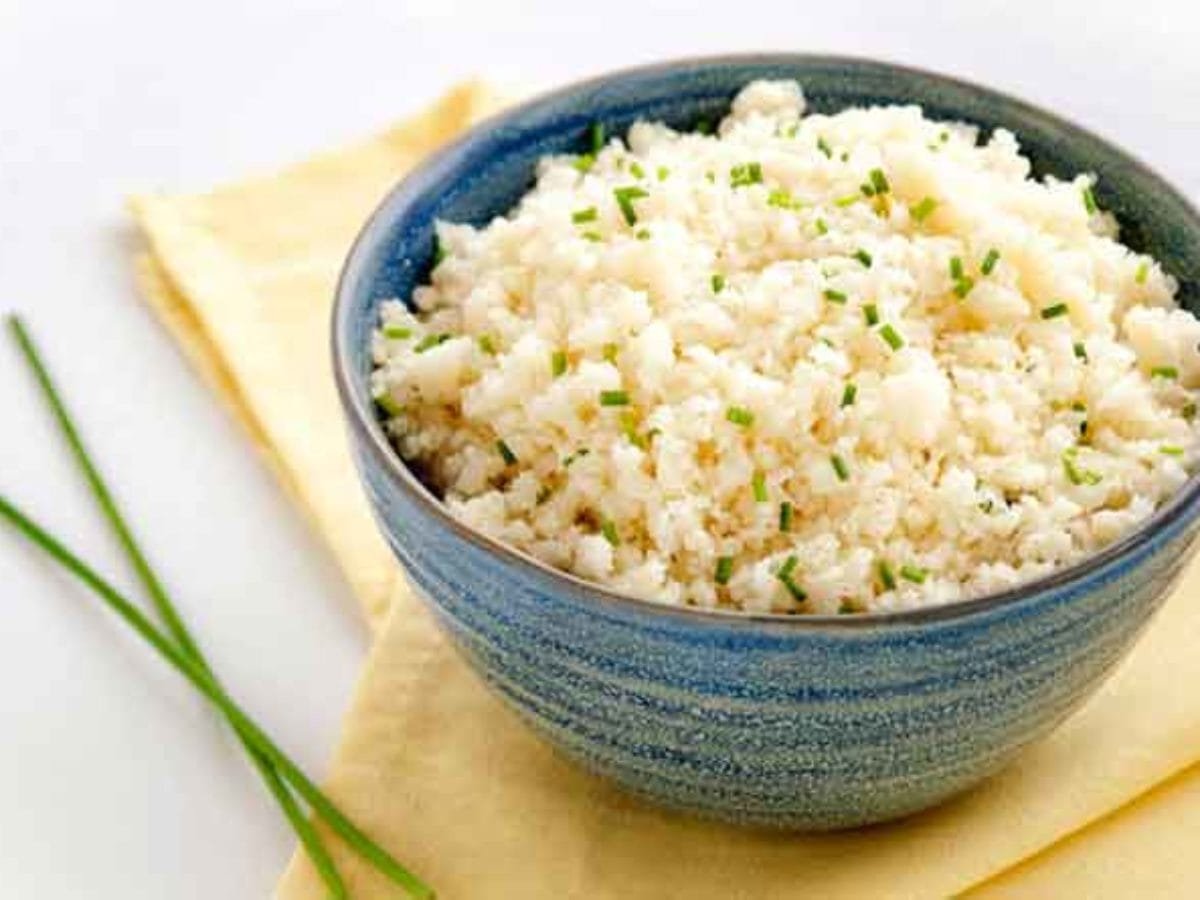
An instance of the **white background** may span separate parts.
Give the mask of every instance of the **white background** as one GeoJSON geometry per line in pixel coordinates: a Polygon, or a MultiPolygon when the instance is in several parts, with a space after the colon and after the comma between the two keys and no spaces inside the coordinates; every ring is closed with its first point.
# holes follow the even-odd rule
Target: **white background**
{"type": "MultiPolygon", "coordinates": [[[[1133,150],[1194,197],[1200,195],[1200,17],[1193,2],[852,2],[848,0],[656,4],[613,0],[512,4],[437,0],[337,3],[0,0],[0,307],[25,313],[140,533],[228,685],[314,774],[323,769],[367,641],[354,604],[327,555],[134,294],[129,263],[135,244],[121,200],[135,189],[194,190],[368,133],[429,100],[456,79],[477,72],[536,88],[619,65],[696,53],[775,48],[873,55],[976,79],[1056,109],[1133,150]]],[[[0,896],[7,898],[247,898],[267,896],[292,847],[291,835],[232,742],[201,704],[83,593],[7,531],[0,531],[0,896]]],[[[0,342],[0,491],[27,505],[124,586],[133,585],[7,341],[0,342]]]]}

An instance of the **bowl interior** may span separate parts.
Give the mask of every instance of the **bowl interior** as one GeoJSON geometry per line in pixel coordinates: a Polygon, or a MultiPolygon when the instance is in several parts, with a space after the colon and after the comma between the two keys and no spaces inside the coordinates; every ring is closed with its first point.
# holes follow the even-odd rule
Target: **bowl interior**
{"type": "MultiPolygon", "coordinates": [[[[370,339],[381,300],[406,299],[427,277],[433,256],[434,220],[481,225],[508,211],[533,184],[535,163],[545,154],[585,152],[592,123],[601,122],[609,134],[622,134],[638,119],[658,120],[684,130],[722,117],[739,88],[758,78],[794,78],[802,84],[809,111],[834,112],[853,105],[919,104],[930,118],[978,124],[984,141],[996,127],[1013,131],[1036,173],[1071,177],[1084,171],[1098,175],[1097,203],[1118,215],[1122,241],[1133,249],[1152,253],[1179,282],[1178,299],[1188,309],[1200,314],[1200,214],[1170,186],[1137,160],[1091,133],[1011,97],[936,74],[878,62],[838,57],[775,54],[678,61],[624,71],[568,86],[487,120],[412,172],[388,196],[365,226],[343,270],[334,320],[334,349],[343,398],[376,447],[387,447],[369,398],[370,339]]],[[[1080,569],[1122,556],[1141,535],[1157,531],[1168,521],[1179,527],[1181,511],[1200,509],[1200,481],[1197,477],[1137,531],[1084,563],[1043,579],[1057,581],[1080,569]]],[[[979,598],[952,607],[979,604],[979,598]]]]}

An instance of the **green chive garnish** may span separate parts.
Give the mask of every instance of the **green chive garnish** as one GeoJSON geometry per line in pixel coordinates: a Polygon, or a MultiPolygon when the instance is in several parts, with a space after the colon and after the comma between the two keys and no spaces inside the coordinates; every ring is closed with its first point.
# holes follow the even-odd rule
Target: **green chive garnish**
{"type": "Polygon", "coordinates": [[[835,199],[834,202],[835,206],[842,208],[848,207],[858,202],[860,198],[860,194],[851,194],[835,199]]]}
{"type": "Polygon", "coordinates": [[[566,373],[568,364],[567,355],[564,351],[556,351],[551,354],[551,369],[553,377],[557,378],[566,373]]]}
{"type": "Polygon", "coordinates": [[[756,502],[767,502],[768,496],[764,473],[760,471],[756,471],[753,475],[751,484],[753,497],[756,502]]]}
{"type": "Polygon", "coordinates": [[[572,223],[579,224],[595,221],[598,217],[597,207],[594,206],[576,211],[572,214],[572,223]]]}
{"type": "Polygon", "coordinates": [[[731,187],[736,188],[757,184],[763,182],[761,164],[757,162],[751,162],[733,166],[730,171],[731,187]]]}
{"type": "Polygon", "coordinates": [[[880,328],[879,333],[886,343],[894,350],[898,350],[904,346],[904,341],[902,337],[890,323],[886,323],[880,328]]]}
{"type": "Polygon", "coordinates": [[[726,419],[730,422],[741,427],[748,427],[752,425],[754,421],[754,415],[750,410],[743,407],[731,406],[727,410],[726,415],[726,419]]]}
{"type": "Polygon", "coordinates": [[[665,166],[659,166],[656,171],[657,180],[661,182],[666,180],[669,175],[669,169],[665,166]]]}
{"type": "Polygon", "coordinates": [[[594,156],[590,154],[583,154],[576,157],[572,163],[573,167],[581,173],[587,173],[594,166],[595,160],[594,156]]]}
{"type": "Polygon", "coordinates": [[[934,198],[926,196],[918,203],[910,207],[910,214],[916,222],[921,223],[935,211],[938,205],[937,201],[934,198]]]}
{"type": "Polygon", "coordinates": [[[868,303],[863,308],[865,320],[868,326],[874,326],[878,324],[880,320],[877,305],[873,303],[868,303]]]}
{"type": "Polygon", "coordinates": [[[949,262],[949,270],[951,278],[955,280],[959,280],[963,278],[964,273],[962,259],[958,256],[953,256],[949,262]]]}
{"type": "Polygon", "coordinates": [[[442,244],[439,236],[434,234],[433,245],[432,268],[437,268],[443,262],[446,257],[446,252],[442,244]]]}
{"type": "Polygon", "coordinates": [[[593,231],[587,231],[580,234],[580,237],[586,240],[595,243],[603,242],[603,237],[599,232],[593,231]]]}
{"type": "Polygon", "coordinates": [[[495,444],[496,449],[505,464],[510,466],[517,463],[517,457],[506,442],[502,439],[498,439],[495,444]]]}
{"type": "Polygon", "coordinates": [[[648,193],[639,186],[627,186],[614,189],[614,196],[627,225],[632,226],[638,221],[636,212],[633,205],[633,201],[647,197],[648,193]]]}
{"type": "Polygon", "coordinates": [[[877,563],[877,571],[881,582],[886,590],[894,590],[897,585],[895,577],[889,564],[886,560],[879,560],[877,563]]]}
{"type": "Polygon", "coordinates": [[[645,177],[645,172],[642,166],[636,161],[630,162],[629,169],[630,173],[635,177],[640,179],[645,177]]]}
{"type": "Polygon", "coordinates": [[[593,154],[598,154],[603,150],[605,143],[605,127],[603,123],[599,122],[594,122],[590,127],[589,132],[591,148],[593,154]]]}
{"type": "Polygon", "coordinates": [[[373,398],[376,405],[388,415],[392,417],[400,415],[405,409],[394,400],[390,393],[385,392],[373,398]]]}
{"type": "Polygon", "coordinates": [[[619,350],[618,345],[614,342],[606,342],[602,348],[602,358],[607,362],[615,364],[619,350]]]}
{"type": "Polygon", "coordinates": [[[785,209],[794,209],[800,206],[799,202],[794,199],[787,191],[780,189],[776,189],[771,191],[768,197],[768,205],[776,208],[785,209]]]}
{"type": "Polygon", "coordinates": [[[1144,260],[1138,266],[1135,275],[1135,282],[1140,285],[1145,283],[1148,277],[1149,271],[1149,262],[1144,260]]]}
{"type": "Polygon", "coordinates": [[[837,454],[833,454],[830,458],[831,465],[840,481],[845,482],[849,480],[849,469],[843,457],[837,454]]]}
{"type": "Polygon", "coordinates": [[[1193,421],[1197,417],[1198,408],[1196,402],[1186,402],[1181,410],[1181,414],[1184,419],[1189,422],[1193,421]]]}
{"type": "Polygon", "coordinates": [[[1082,198],[1085,209],[1089,215],[1096,215],[1098,208],[1094,195],[1093,190],[1091,186],[1085,186],[1082,190],[1082,198]]]}
{"type": "Polygon", "coordinates": [[[643,228],[638,230],[635,234],[635,238],[640,241],[648,241],[651,237],[651,232],[647,229],[643,228]]]}
{"type": "Polygon", "coordinates": [[[793,554],[788,556],[785,561],[777,572],[777,577],[782,578],[789,578],[797,566],[799,561],[797,556],[793,554]]]}
{"type": "Polygon", "coordinates": [[[383,329],[383,334],[386,339],[403,340],[411,337],[413,333],[411,329],[407,327],[395,325],[386,325],[383,329]]]}
{"type": "Polygon", "coordinates": [[[734,561],[732,556],[721,556],[717,560],[714,578],[715,582],[719,585],[727,585],[732,576],[734,561]]]}
{"type": "Polygon", "coordinates": [[[1062,454],[1062,462],[1064,473],[1070,482],[1075,485],[1096,485],[1102,480],[1102,476],[1095,472],[1076,466],[1075,459],[1078,448],[1070,448],[1062,454]]]}
{"type": "Polygon", "coordinates": [[[713,133],[714,127],[712,121],[706,118],[702,118],[696,121],[695,130],[698,134],[707,135],[713,133]]]}
{"type": "Polygon", "coordinates": [[[710,279],[710,285],[713,293],[719,293],[724,289],[726,282],[724,275],[719,273],[714,273],[710,279]]]}
{"type": "Polygon", "coordinates": [[[857,392],[857,385],[853,382],[848,382],[845,386],[843,391],[840,405],[842,408],[850,406],[855,403],[857,392]]]}
{"type": "Polygon", "coordinates": [[[995,248],[991,248],[985,256],[981,264],[980,269],[981,273],[986,276],[991,274],[1000,259],[1000,252],[995,248]]]}
{"type": "Polygon", "coordinates": [[[869,174],[870,182],[874,190],[874,193],[878,195],[886,193],[890,190],[890,185],[882,169],[878,168],[873,168],[869,174]]]}
{"type": "Polygon", "coordinates": [[[414,353],[420,354],[449,340],[451,335],[444,333],[426,335],[414,348],[414,353]]]}
{"type": "Polygon", "coordinates": [[[497,350],[492,337],[485,333],[477,338],[477,344],[481,351],[489,355],[496,355],[497,350]]]}
{"type": "Polygon", "coordinates": [[[853,253],[853,257],[861,263],[865,268],[871,268],[873,260],[872,257],[865,249],[859,248],[853,253]]]}
{"type": "Polygon", "coordinates": [[[780,504],[778,528],[782,532],[790,532],[792,525],[794,513],[794,509],[793,504],[789,501],[784,501],[780,504]]]}
{"type": "Polygon", "coordinates": [[[826,289],[823,293],[824,298],[829,301],[838,304],[845,304],[848,300],[846,293],[831,289],[826,289]]]}
{"type": "Polygon", "coordinates": [[[817,218],[814,224],[818,235],[822,236],[828,233],[828,228],[827,224],[823,218],[817,218]]]}
{"type": "Polygon", "coordinates": [[[832,159],[832,149],[823,136],[817,137],[816,145],[819,151],[828,158],[832,159]]]}
{"type": "Polygon", "coordinates": [[[865,197],[870,198],[874,196],[875,192],[873,186],[868,183],[864,183],[860,185],[860,191],[865,197]]]}
{"type": "Polygon", "coordinates": [[[599,399],[600,405],[604,407],[611,407],[626,406],[630,404],[630,398],[628,392],[624,390],[605,390],[600,392],[599,399]]]}
{"type": "Polygon", "coordinates": [[[1159,448],[1159,452],[1165,455],[1178,457],[1184,454],[1184,448],[1176,445],[1164,445],[1159,448]]]}
{"type": "Polygon", "coordinates": [[[900,575],[907,580],[917,584],[922,584],[926,579],[928,573],[925,569],[909,564],[904,564],[900,570],[900,575]]]}
{"type": "Polygon", "coordinates": [[[953,291],[960,299],[965,299],[975,285],[974,279],[969,276],[964,276],[956,282],[953,291]]]}
{"type": "Polygon", "coordinates": [[[1043,320],[1049,320],[1067,315],[1069,311],[1069,306],[1065,303],[1058,303],[1045,307],[1040,311],[1040,315],[1043,320]]]}
{"type": "Polygon", "coordinates": [[[799,561],[797,556],[793,554],[788,557],[777,572],[776,577],[785,587],[797,602],[804,602],[807,598],[805,592],[794,582],[792,575],[796,568],[799,561]]]}
{"type": "Polygon", "coordinates": [[[1150,376],[1170,380],[1178,379],[1178,369],[1173,366],[1155,366],[1150,371],[1150,376]]]}
{"type": "Polygon", "coordinates": [[[1075,356],[1084,362],[1088,362],[1088,356],[1085,344],[1081,340],[1073,343],[1073,351],[1075,356]]]}
{"type": "Polygon", "coordinates": [[[565,458],[562,463],[564,468],[568,468],[579,459],[589,454],[590,452],[589,448],[583,447],[584,448],[579,448],[565,458]]]}
{"type": "Polygon", "coordinates": [[[620,540],[616,525],[611,519],[606,518],[602,520],[601,529],[601,533],[608,543],[614,547],[620,545],[620,540]]]}

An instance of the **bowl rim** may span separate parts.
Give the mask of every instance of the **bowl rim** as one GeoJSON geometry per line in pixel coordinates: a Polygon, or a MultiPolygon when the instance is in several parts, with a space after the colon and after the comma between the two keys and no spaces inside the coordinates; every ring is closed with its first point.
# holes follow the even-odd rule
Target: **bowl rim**
{"type": "Polygon", "coordinates": [[[1168,195],[1200,225],[1200,213],[1191,201],[1142,160],[1091,130],[1008,93],[920,67],[861,56],[815,53],[763,52],[682,57],[619,68],[572,81],[491,114],[423,159],[382,197],[354,239],[338,276],[331,319],[331,344],[335,384],[348,423],[392,483],[451,533],[519,569],[587,596],[588,601],[633,613],[721,628],[774,626],[789,631],[834,631],[909,626],[979,616],[1053,591],[1069,595],[1087,588],[1095,578],[1176,535],[1200,513],[1200,472],[1195,473],[1136,529],[1077,562],[1003,590],[929,606],[903,610],[841,614],[810,614],[751,612],[667,604],[627,594],[555,567],[457,520],[442,501],[408,467],[386,437],[369,403],[356,393],[348,346],[351,284],[374,243],[408,191],[457,152],[506,121],[616,80],[678,69],[762,63],[865,67],[904,77],[914,77],[989,96],[1021,112],[1096,143],[1122,165],[1136,170],[1168,195]]]}

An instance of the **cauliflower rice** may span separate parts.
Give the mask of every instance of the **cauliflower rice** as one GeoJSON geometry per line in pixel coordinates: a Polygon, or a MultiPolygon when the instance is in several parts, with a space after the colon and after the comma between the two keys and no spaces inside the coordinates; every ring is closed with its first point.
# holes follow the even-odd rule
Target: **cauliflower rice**
{"type": "Polygon", "coordinates": [[[1036,182],[1013,134],[927,120],[919,107],[852,108],[835,115],[804,115],[803,93],[794,81],[747,85],[715,134],[681,133],[651,121],[634,124],[624,141],[596,134],[596,153],[541,159],[536,185],[511,213],[481,228],[439,222],[439,263],[412,303],[386,302],[374,341],[373,388],[395,444],[462,521],[549,564],[627,593],[668,604],[799,613],[886,611],[937,604],[1007,588],[1083,558],[1132,529],[1184,483],[1195,457],[1200,322],[1174,303],[1175,282],[1153,261],[1118,244],[1116,219],[1095,207],[1089,176],[1036,182]]]}

